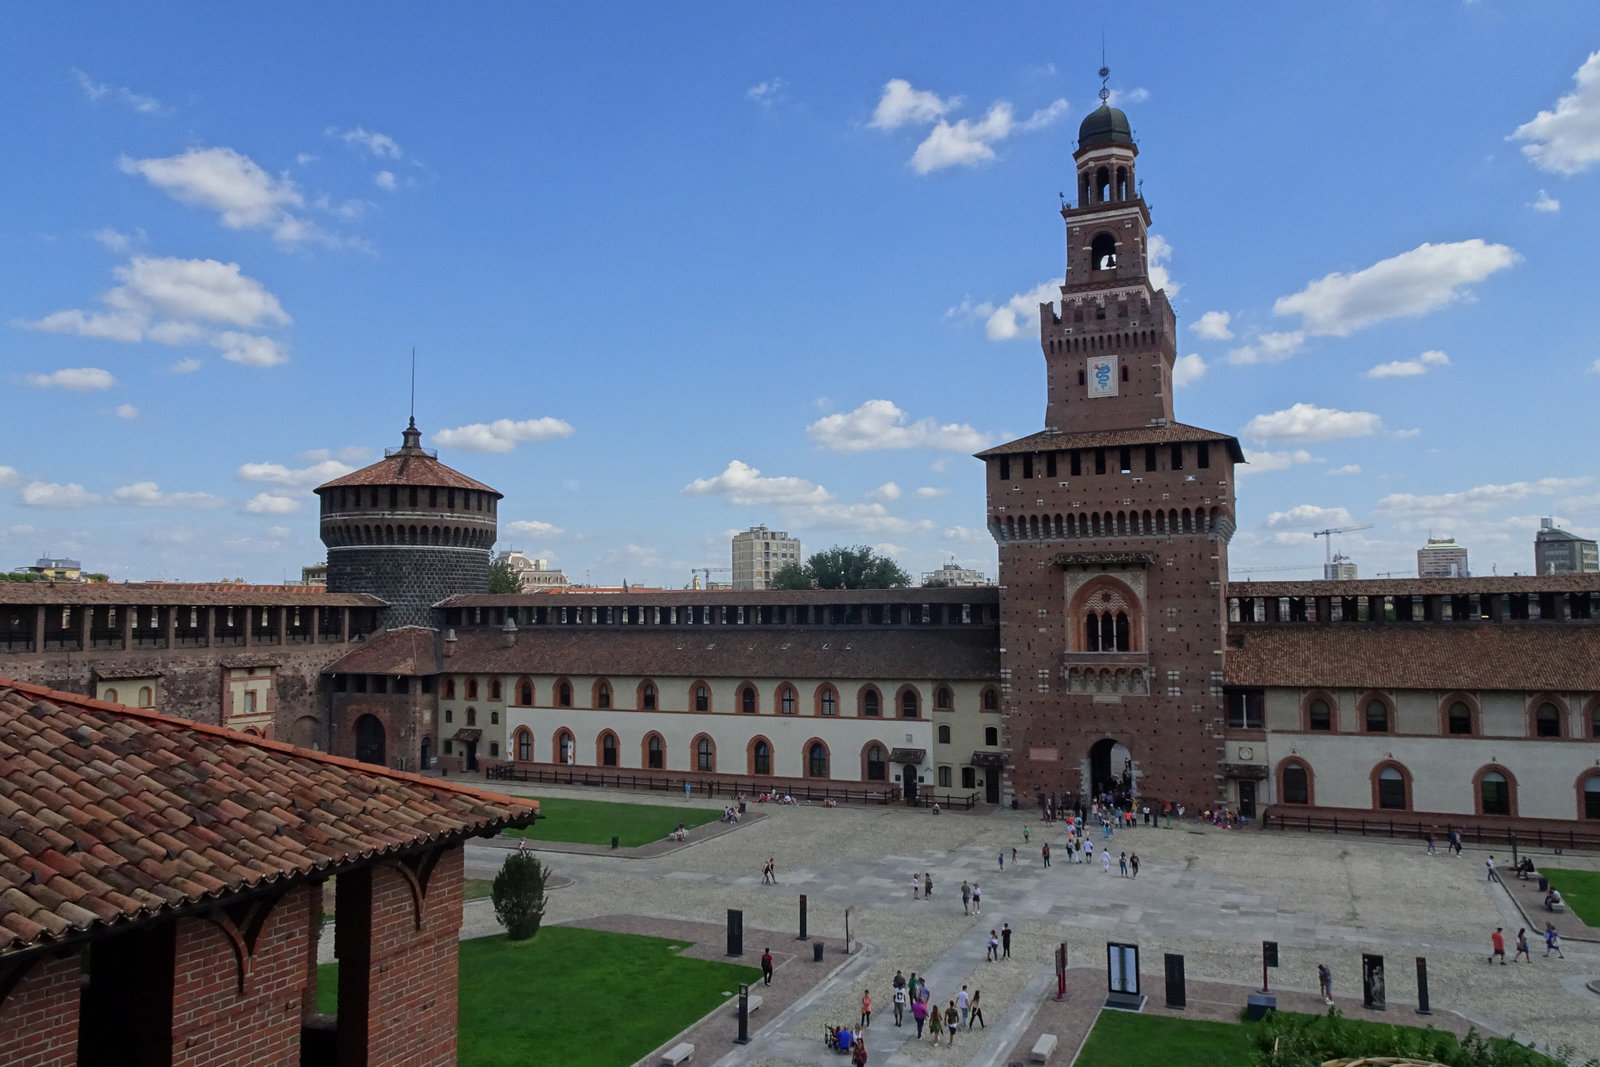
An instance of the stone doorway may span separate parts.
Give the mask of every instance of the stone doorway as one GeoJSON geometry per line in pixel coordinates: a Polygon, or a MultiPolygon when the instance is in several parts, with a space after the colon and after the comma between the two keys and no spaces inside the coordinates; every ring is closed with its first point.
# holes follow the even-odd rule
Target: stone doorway
{"type": "Polygon", "coordinates": [[[383,725],[374,715],[366,714],[357,719],[355,730],[356,740],[356,757],[359,761],[379,765],[386,765],[386,739],[383,725]]]}
{"type": "Polygon", "coordinates": [[[1092,745],[1090,752],[1090,793],[1095,797],[1104,792],[1113,793],[1131,791],[1132,781],[1132,763],[1130,750],[1118,740],[1105,738],[1092,745]]]}

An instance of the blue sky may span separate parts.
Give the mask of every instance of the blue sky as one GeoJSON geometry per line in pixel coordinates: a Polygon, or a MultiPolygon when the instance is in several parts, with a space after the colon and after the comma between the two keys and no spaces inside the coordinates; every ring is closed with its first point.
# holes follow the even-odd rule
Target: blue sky
{"type": "Polygon", "coordinates": [[[8,419],[0,447],[0,566],[67,554],[116,578],[280,581],[322,557],[310,487],[395,447],[406,420],[409,352],[418,350],[417,420],[445,461],[503,491],[501,544],[548,557],[578,580],[684,585],[693,566],[728,566],[730,533],[760,521],[800,536],[808,552],[836,543],[876,545],[916,573],[951,559],[995,572],[975,449],[1041,428],[1045,385],[1034,308],[1065,270],[1057,191],[1070,190],[1076,125],[1094,105],[1103,31],[1118,103],[1130,114],[1180,332],[1179,419],[1245,438],[1233,571],[1315,578],[1326,526],[1374,524],[1336,542],[1368,575],[1414,569],[1414,551],[1430,533],[1466,542],[1475,573],[1529,571],[1539,515],[1593,537],[1600,527],[1590,416],[1600,384],[1595,273],[1600,143],[1600,4],[1481,1],[1457,4],[1137,5],[1099,19],[1081,5],[877,4],[509,5],[497,10],[414,4],[185,9],[9,4],[0,15],[9,151],[0,155],[0,377],[8,419]]]}

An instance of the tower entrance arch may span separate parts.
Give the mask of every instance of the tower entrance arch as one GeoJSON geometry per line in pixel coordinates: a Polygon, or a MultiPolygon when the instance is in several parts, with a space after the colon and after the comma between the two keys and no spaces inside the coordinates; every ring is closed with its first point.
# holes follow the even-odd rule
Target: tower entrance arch
{"type": "Polygon", "coordinates": [[[1123,743],[1112,738],[1105,738],[1098,741],[1091,747],[1089,755],[1089,775],[1091,796],[1097,797],[1103,793],[1131,792],[1133,778],[1131,752],[1123,743]]]}
{"type": "Polygon", "coordinates": [[[386,765],[386,737],[384,727],[377,717],[370,714],[363,714],[357,721],[355,726],[356,742],[356,758],[363,762],[379,765],[386,765]]]}

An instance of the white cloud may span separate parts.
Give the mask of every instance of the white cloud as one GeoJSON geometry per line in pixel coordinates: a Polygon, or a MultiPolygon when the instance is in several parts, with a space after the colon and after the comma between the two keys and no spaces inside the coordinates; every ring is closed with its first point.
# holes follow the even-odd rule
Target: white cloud
{"type": "Polygon", "coordinates": [[[908,415],[890,400],[868,400],[853,411],[825,416],[807,428],[807,435],[819,445],[833,451],[854,452],[883,449],[922,448],[956,451],[974,451],[985,446],[990,439],[966,423],[939,425],[931,417],[908,423],[908,415]]]}
{"type": "Polygon", "coordinates": [[[1295,331],[1259,333],[1253,342],[1230,351],[1226,358],[1229,363],[1235,365],[1250,365],[1283,361],[1295,355],[1304,342],[1304,332],[1295,331]]]}
{"type": "Polygon", "coordinates": [[[1126,90],[1111,90],[1106,102],[1113,107],[1120,107],[1126,104],[1136,104],[1148,100],[1150,95],[1148,89],[1137,87],[1126,90]]]}
{"type": "Polygon", "coordinates": [[[30,374],[25,377],[29,384],[42,388],[62,388],[74,391],[89,391],[107,389],[116,384],[114,376],[108,371],[98,368],[69,368],[46,374],[30,374]]]}
{"type": "Polygon", "coordinates": [[[1171,244],[1160,234],[1151,234],[1148,239],[1147,270],[1150,281],[1154,288],[1166,291],[1169,296],[1174,296],[1181,290],[1181,284],[1173,280],[1166,265],[1172,254],[1171,244]]]}
{"type": "Polygon", "coordinates": [[[1236,476],[1264,473],[1286,469],[1299,464],[1318,462],[1317,458],[1304,449],[1277,451],[1263,451],[1247,450],[1245,456],[1247,465],[1236,469],[1236,476]]]}
{"type": "Polygon", "coordinates": [[[15,468],[8,466],[0,465],[0,489],[14,487],[21,479],[20,473],[15,468]]]}
{"type": "Polygon", "coordinates": [[[318,462],[303,468],[291,468],[277,463],[248,463],[241,466],[235,471],[235,478],[241,481],[268,484],[295,490],[308,491],[318,485],[352,472],[354,468],[344,463],[331,459],[318,462]]]}
{"type": "Polygon", "coordinates": [[[1047,280],[1028,291],[1017,294],[1004,304],[997,307],[991,301],[974,305],[967,302],[946,312],[946,318],[964,314],[972,317],[985,319],[986,336],[991,340],[1007,340],[1029,335],[1024,333],[1023,324],[1037,321],[1040,303],[1052,303],[1060,294],[1061,284],[1060,280],[1047,280]]]}
{"type": "Polygon", "coordinates": [[[1591,54],[1574,75],[1576,90],[1558,99],[1554,111],[1542,110],[1531,120],[1516,129],[1509,139],[1525,141],[1521,151],[1540,169],[1565,175],[1573,175],[1588,169],[1600,160],[1600,50],[1591,54]]]}
{"type": "Polygon", "coordinates": [[[1591,476],[1568,478],[1549,477],[1536,480],[1504,484],[1488,484],[1460,492],[1422,496],[1406,493],[1385,495],[1377,504],[1379,510],[1392,513],[1409,514],[1425,513],[1446,515],[1479,514],[1535,496],[1546,496],[1564,492],[1592,482],[1591,476]]]}
{"type": "Polygon", "coordinates": [[[935,525],[929,520],[908,520],[891,515],[880,502],[840,504],[835,495],[818,484],[793,476],[764,477],[757,468],[733,459],[724,471],[715,477],[696,479],[681,490],[684,496],[715,496],[732,505],[780,509],[792,523],[882,534],[931,531],[935,525]]]}
{"type": "Polygon", "coordinates": [[[287,175],[274,178],[250,158],[230,148],[212,148],[193,148],[177,156],[145,159],[119,158],[118,167],[126,173],[140,175],[176,200],[216,211],[225,227],[236,229],[262,229],[271,231],[277,240],[290,245],[313,239],[336,245],[339,241],[290,210],[303,207],[303,195],[287,175]]]}
{"type": "Polygon", "coordinates": [[[941,535],[944,540],[959,542],[982,542],[991,540],[991,535],[987,530],[970,528],[958,525],[954,525],[946,528],[941,535]]]}
{"type": "Polygon", "coordinates": [[[949,469],[950,463],[949,457],[942,457],[929,464],[929,470],[935,473],[944,473],[949,469]]]}
{"type": "Polygon", "coordinates": [[[629,543],[619,548],[608,549],[600,555],[601,561],[614,566],[625,568],[636,568],[642,570],[654,569],[663,566],[664,558],[656,548],[629,543]]]}
{"type": "Polygon", "coordinates": [[[1199,354],[1191,354],[1175,358],[1172,374],[1172,380],[1175,388],[1182,388],[1198,380],[1207,371],[1207,366],[1199,354]]]}
{"type": "Polygon", "coordinates": [[[1540,189],[1536,200],[1527,205],[1535,211],[1551,213],[1559,212],[1561,204],[1559,200],[1549,195],[1544,189],[1540,189]]]}
{"type": "Polygon", "coordinates": [[[1453,302],[1463,295],[1461,289],[1513,264],[1520,258],[1511,247],[1475,239],[1450,243],[1427,243],[1351,274],[1332,272],[1298,292],[1276,300],[1273,312],[1282,315],[1300,315],[1304,331],[1312,335],[1346,336],[1356,330],[1391,318],[1419,316],[1453,302]]]}
{"type": "Polygon", "coordinates": [[[297,153],[296,160],[296,164],[300,166],[306,166],[319,160],[319,157],[314,154],[305,152],[297,153]]]}
{"type": "Polygon", "coordinates": [[[73,68],[71,73],[90,102],[97,102],[110,95],[137,113],[147,115],[161,115],[165,108],[158,99],[142,94],[136,93],[126,87],[113,87],[104,83],[97,82],[81,69],[73,68]]]}
{"type": "Polygon", "coordinates": [[[1234,335],[1230,328],[1231,313],[1223,311],[1207,311],[1189,328],[1199,337],[1212,340],[1225,340],[1232,339],[1234,335]]]}
{"type": "Polygon", "coordinates": [[[1336,439],[1368,436],[1382,429],[1381,419],[1376,414],[1365,412],[1351,412],[1319,407],[1302,402],[1274,413],[1259,415],[1251,419],[1241,432],[1242,436],[1259,441],[1278,441],[1292,443],[1310,443],[1336,439]]]}
{"type": "Polygon", "coordinates": [[[325,131],[325,135],[331,139],[342,141],[346,145],[363,151],[367,154],[377,158],[400,159],[404,154],[396,142],[388,135],[358,126],[342,131],[330,126],[325,131]]]}
{"type": "Polygon", "coordinates": [[[288,361],[288,356],[281,344],[271,338],[234,331],[224,331],[213,337],[210,343],[220,351],[224,359],[247,366],[268,367],[280,365],[288,361]]]}
{"type": "Polygon", "coordinates": [[[125,402],[114,409],[114,413],[117,417],[130,420],[139,417],[139,409],[135,406],[125,402]]]}
{"type": "Polygon", "coordinates": [[[204,492],[184,492],[170,493],[161,491],[157,483],[147,481],[135,483],[115,489],[111,494],[112,501],[124,505],[149,508],[211,509],[224,506],[227,502],[223,498],[204,492]]]}
{"type": "Polygon", "coordinates": [[[394,173],[388,170],[380,170],[373,175],[373,181],[376,186],[382,189],[389,190],[394,190],[397,186],[397,179],[394,173]]]}
{"type": "Polygon", "coordinates": [[[1014,118],[1011,105],[1003,101],[994,104],[981,120],[962,119],[953,124],[941,118],[914,152],[910,164],[919,175],[957,165],[972,166],[996,158],[992,144],[1007,138],[1014,132],[1032,132],[1047,127],[1068,110],[1065,99],[1058,99],[1019,123],[1014,118]]]}
{"type": "Polygon", "coordinates": [[[1342,476],[1353,475],[1362,473],[1362,467],[1358,464],[1348,464],[1342,466],[1330,469],[1324,472],[1327,476],[1342,476]]]}
{"type": "Polygon", "coordinates": [[[564,533],[563,529],[553,524],[535,520],[524,520],[508,523],[505,529],[511,532],[541,537],[551,537],[558,536],[564,533]]]}
{"type": "Polygon", "coordinates": [[[914,491],[914,496],[920,499],[932,499],[945,496],[949,494],[951,490],[945,487],[920,487],[914,491]]]}
{"type": "Polygon", "coordinates": [[[913,89],[907,80],[896,78],[886,83],[881,97],[869,126],[882,129],[894,129],[907,123],[923,124],[933,122],[961,103],[961,97],[952,97],[944,101],[930,91],[913,89]]]}
{"type": "Polygon", "coordinates": [[[271,491],[260,492],[244,504],[243,509],[246,513],[261,515],[279,515],[299,513],[302,509],[301,501],[292,497],[271,491]]]}
{"type": "Polygon", "coordinates": [[[132,243],[130,235],[124,234],[110,227],[102,227],[94,233],[94,239],[110,251],[120,253],[126,251],[132,243]]]}
{"type": "Polygon", "coordinates": [[[1381,378],[1415,376],[1425,374],[1430,366],[1448,366],[1450,362],[1446,353],[1438,350],[1432,350],[1422,353],[1416,360],[1404,361],[1396,361],[1376,366],[1365,372],[1368,378],[1381,378]]]}
{"type": "Polygon", "coordinates": [[[502,453],[511,451],[518,443],[571,436],[575,429],[565,421],[550,417],[542,417],[537,419],[521,420],[500,419],[490,423],[472,424],[456,428],[437,431],[432,438],[440,446],[475,452],[502,453]]]}
{"type": "Polygon", "coordinates": [[[171,373],[176,374],[186,374],[191,373],[197,370],[203,365],[203,361],[197,358],[189,357],[180,360],[174,363],[168,368],[171,373]]]}
{"type": "Polygon", "coordinates": [[[33,481],[21,489],[21,502],[26,506],[46,508],[80,508],[102,503],[103,499],[100,495],[86,491],[82,485],[74,483],[61,484],[33,481]]]}
{"type": "Polygon", "coordinates": [[[347,446],[336,451],[325,448],[307,450],[299,454],[298,458],[309,463],[318,463],[333,459],[349,464],[361,463],[373,456],[373,450],[365,446],[347,446]]]}
{"type": "Polygon", "coordinates": [[[782,97],[782,92],[786,85],[779,77],[760,82],[746,90],[746,98],[765,108],[769,108],[776,104],[782,97]]]}
{"type": "Polygon", "coordinates": [[[1307,504],[1302,504],[1286,511],[1274,512],[1267,517],[1266,526],[1273,529],[1288,527],[1325,527],[1350,525],[1353,517],[1345,507],[1325,507],[1307,504]]]}
{"type": "Polygon", "coordinates": [[[885,483],[867,495],[873,499],[883,501],[892,501],[900,498],[902,494],[900,487],[892,481],[885,483]]]}

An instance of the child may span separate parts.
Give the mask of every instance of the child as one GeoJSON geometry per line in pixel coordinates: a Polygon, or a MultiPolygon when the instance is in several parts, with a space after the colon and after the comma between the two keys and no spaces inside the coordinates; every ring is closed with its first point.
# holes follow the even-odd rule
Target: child
{"type": "Polygon", "coordinates": [[[1561,950],[1559,943],[1559,935],[1551,923],[1547,922],[1544,937],[1546,944],[1546,950],[1544,954],[1547,958],[1553,949],[1557,954],[1558,958],[1564,959],[1564,954],[1561,950]]]}

